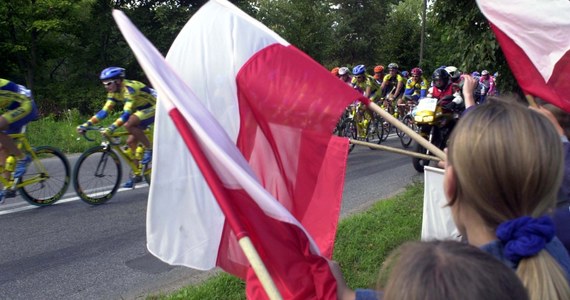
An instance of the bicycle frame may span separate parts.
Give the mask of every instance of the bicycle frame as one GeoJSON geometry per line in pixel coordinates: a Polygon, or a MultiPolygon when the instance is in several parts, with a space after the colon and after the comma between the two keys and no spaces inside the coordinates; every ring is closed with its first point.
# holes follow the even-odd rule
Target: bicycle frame
{"type": "MultiPolygon", "coordinates": [[[[113,144],[109,142],[109,146],[121,157],[122,157],[127,164],[133,171],[134,175],[148,175],[149,170],[141,170],[140,159],[136,165],[135,163],[135,159],[126,154],[121,147],[125,144],[113,144]]],[[[119,138],[130,134],[127,132],[118,132],[120,133],[115,133],[111,136],[114,138],[118,137],[119,138]]],[[[150,130],[146,129],[145,133],[151,142],[152,144],[152,135],[150,134],[150,130]]]]}
{"type": "MultiPolygon", "coordinates": [[[[130,135],[130,133],[126,131],[121,131],[119,132],[113,132],[111,135],[102,137],[104,138],[104,141],[100,144],[106,148],[109,147],[123,159],[131,169],[135,175],[148,175],[151,171],[150,169],[146,170],[142,170],[140,163],[135,164],[135,159],[127,155],[122,149],[125,143],[119,142],[114,142],[113,139],[120,139],[123,137],[130,135]]],[[[152,145],[152,133],[150,129],[145,129],[144,132],[149,139],[152,145]]],[[[95,140],[89,138],[85,136],[86,139],[90,141],[95,140]]]]}
{"type": "Polygon", "coordinates": [[[24,133],[20,133],[16,134],[9,134],[8,136],[14,140],[18,146],[22,151],[30,154],[32,158],[32,162],[38,170],[40,170],[39,174],[36,175],[23,181],[15,180],[13,178],[7,179],[3,176],[0,176],[0,182],[4,187],[8,187],[12,189],[17,189],[25,186],[43,181],[49,176],[44,166],[41,162],[36,153],[27,139],[24,133]]]}

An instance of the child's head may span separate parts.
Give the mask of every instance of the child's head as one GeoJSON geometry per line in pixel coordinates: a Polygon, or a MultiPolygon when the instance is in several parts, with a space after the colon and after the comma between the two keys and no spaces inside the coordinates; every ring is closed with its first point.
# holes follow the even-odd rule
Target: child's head
{"type": "Polygon", "coordinates": [[[517,274],[529,292],[530,299],[570,299],[570,291],[566,275],[559,264],[545,249],[545,245],[551,241],[554,236],[554,226],[549,218],[544,216],[554,208],[563,173],[563,157],[561,140],[552,123],[540,113],[508,99],[490,99],[485,103],[475,108],[459,121],[451,136],[448,151],[444,189],[457,227],[461,233],[466,234],[468,242],[480,246],[499,239],[503,247],[503,257],[511,262],[516,268],[517,274]],[[520,246],[529,241],[528,247],[520,246]],[[506,247],[507,243],[518,247],[506,247]]]}
{"type": "Polygon", "coordinates": [[[521,282],[513,271],[498,260],[474,246],[454,241],[432,241],[428,242],[410,242],[403,245],[391,254],[382,272],[389,272],[387,284],[379,288],[384,291],[384,299],[388,300],[395,299],[420,299],[424,300],[437,299],[457,299],[468,300],[483,299],[487,300],[502,299],[528,299],[527,293],[521,282]]]}
{"type": "MultiPolygon", "coordinates": [[[[477,107],[460,120],[453,132],[449,143],[446,176],[446,183],[451,182],[446,189],[450,206],[458,205],[460,209],[467,206],[477,213],[489,228],[495,228],[502,222],[524,216],[542,216],[555,206],[557,194],[561,181],[563,170],[563,156],[560,138],[547,118],[514,101],[506,99],[491,99],[486,103],[477,107]]],[[[462,231],[460,219],[457,227],[462,231]]]]}

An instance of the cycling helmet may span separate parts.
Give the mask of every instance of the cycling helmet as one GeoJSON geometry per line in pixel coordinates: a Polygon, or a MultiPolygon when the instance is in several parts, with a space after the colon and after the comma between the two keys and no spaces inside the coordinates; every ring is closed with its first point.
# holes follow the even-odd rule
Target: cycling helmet
{"type": "Polygon", "coordinates": [[[414,67],[411,71],[411,74],[414,75],[421,76],[423,72],[421,68],[417,67],[415,69],[414,67]]]}
{"type": "Polygon", "coordinates": [[[494,77],[498,77],[499,75],[498,71],[497,73],[496,71],[493,76],[494,77]]]}
{"type": "Polygon", "coordinates": [[[405,70],[401,72],[401,75],[404,77],[408,77],[409,74],[407,70],[406,72],[405,70]]]}
{"type": "Polygon", "coordinates": [[[489,72],[487,70],[483,70],[481,73],[481,76],[489,75],[489,72]]]}
{"type": "Polygon", "coordinates": [[[394,69],[398,69],[399,68],[398,64],[394,63],[390,63],[388,66],[389,71],[390,70],[394,69]]]}
{"type": "Polygon", "coordinates": [[[471,76],[476,77],[480,77],[480,73],[477,71],[473,71],[475,72],[472,72],[471,76]]]}
{"type": "Polygon", "coordinates": [[[125,70],[124,68],[116,67],[108,67],[101,72],[100,76],[100,80],[104,80],[121,78],[125,78],[125,70]]]}
{"type": "Polygon", "coordinates": [[[458,80],[460,78],[461,74],[461,73],[456,67],[452,66],[449,66],[445,68],[445,70],[450,76],[450,78],[454,81],[458,80]]]}
{"type": "Polygon", "coordinates": [[[360,75],[365,73],[366,69],[364,65],[358,65],[354,67],[352,73],[355,75],[360,75]]]}
{"type": "Polygon", "coordinates": [[[349,69],[346,67],[341,67],[340,69],[339,67],[338,74],[340,76],[341,76],[349,73],[349,69]]]}
{"type": "Polygon", "coordinates": [[[384,66],[380,65],[374,67],[374,72],[376,73],[380,73],[384,71],[384,66]]]}
{"type": "Polygon", "coordinates": [[[445,88],[448,84],[450,77],[449,73],[444,69],[439,68],[434,71],[434,72],[432,76],[433,83],[436,88],[441,89],[445,88]]]}
{"type": "Polygon", "coordinates": [[[331,70],[331,74],[335,75],[335,76],[339,75],[339,67],[335,67],[331,70]]]}

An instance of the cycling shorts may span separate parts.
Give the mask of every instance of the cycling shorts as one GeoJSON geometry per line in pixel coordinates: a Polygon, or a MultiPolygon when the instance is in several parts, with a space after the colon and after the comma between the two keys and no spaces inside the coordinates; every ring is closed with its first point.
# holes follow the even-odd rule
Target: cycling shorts
{"type": "Polygon", "coordinates": [[[20,133],[23,127],[30,122],[37,119],[39,115],[37,107],[34,100],[25,102],[21,106],[19,102],[9,106],[9,110],[2,114],[2,117],[8,121],[9,125],[8,129],[2,131],[7,134],[11,134],[20,133]]]}

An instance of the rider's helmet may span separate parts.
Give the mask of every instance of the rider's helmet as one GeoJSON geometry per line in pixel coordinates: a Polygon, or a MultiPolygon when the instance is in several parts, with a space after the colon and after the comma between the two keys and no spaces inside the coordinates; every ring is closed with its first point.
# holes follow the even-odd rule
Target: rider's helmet
{"type": "Polygon", "coordinates": [[[421,76],[423,72],[421,68],[417,67],[416,67],[412,69],[411,72],[412,76],[417,75],[417,76],[421,76]]]}
{"type": "Polygon", "coordinates": [[[360,75],[365,73],[366,69],[364,65],[358,65],[353,68],[352,73],[355,75],[360,75]]]}
{"type": "Polygon", "coordinates": [[[493,76],[494,78],[495,76],[495,78],[499,76],[499,73],[497,72],[495,72],[493,76]]]}
{"type": "Polygon", "coordinates": [[[374,67],[374,73],[382,73],[384,70],[384,66],[382,65],[378,65],[374,67]]]}
{"type": "Polygon", "coordinates": [[[450,77],[454,82],[460,79],[461,75],[461,72],[454,66],[449,66],[445,68],[445,69],[450,76],[450,77]]]}
{"type": "Polygon", "coordinates": [[[483,70],[481,73],[481,76],[485,76],[490,74],[489,73],[487,70],[483,70]]]}
{"type": "Polygon", "coordinates": [[[390,63],[388,66],[389,71],[390,70],[395,69],[397,70],[399,68],[398,64],[394,63],[390,63]]]}
{"type": "Polygon", "coordinates": [[[340,75],[339,74],[339,69],[341,68],[337,67],[335,67],[331,70],[331,74],[332,74],[336,76],[340,75]]]}
{"type": "Polygon", "coordinates": [[[349,69],[346,67],[340,67],[338,71],[338,75],[341,76],[349,73],[349,69]]]}
{"type": "Polygon", "coordinates": [[[434,72],[432,76],[432,80],[435,87],[439,89],[444,89],[448,84],[450,77],[449,73],[444,69],[439,68],[434,71],[434,72]]]}
{"type": "Polygon", "coordinates": [[[409,74],[407,70],[406,72],[405,70],[401,72],[401,74],[402,76],[407,78],[409,74]]]}
{"type": "Polygon", "coordinates": [[[476,77],[480,77],[480,73],[477,71],[473,71],[475,72],[472,72],[471,76],[476,77]]]}
{"type": "Polygon", "coordinates": [[[108,67],[101,72],[100,76],[100,80],[107,80],[112,79],[125,78],[125,69],[120,67],[108,67]]]}

